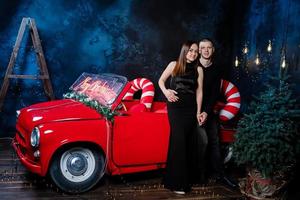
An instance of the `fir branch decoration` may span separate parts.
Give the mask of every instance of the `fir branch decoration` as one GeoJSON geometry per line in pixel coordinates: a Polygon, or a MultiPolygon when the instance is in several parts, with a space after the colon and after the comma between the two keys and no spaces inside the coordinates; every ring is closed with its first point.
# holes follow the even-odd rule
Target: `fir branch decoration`
{"type": "Polygon", "coordinates": [[[68,99],[72,99],[78,101],[91,108],[96,110],[98,113],[102,115],[107,119],[113,123],[114,117],[117,113],[113,111],[112,111],[108,108],[101,105],[98,101],[94,100],[91,100],[90,98],[85,95],[77,93],[73,91],[71,92],[69,92],[63,95],[64,98],[68,99]]]}

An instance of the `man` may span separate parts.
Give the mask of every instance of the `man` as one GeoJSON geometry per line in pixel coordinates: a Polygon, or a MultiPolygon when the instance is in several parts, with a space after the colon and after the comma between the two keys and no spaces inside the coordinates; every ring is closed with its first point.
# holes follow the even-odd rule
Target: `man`
{"type": "Polygon", "coordinates": [[[207,151],[208,160],[207,160],[212,178],[219,182],[223,183],[234,188],[238,186],[233,183],[228,179],[224,176],[224,172],[222,160],[220,150],[219,137],[219,133],[218,116],[214,113],[213,109],[215,105],[220,94],[220,87],[222,74],[221,70],[213,61],[213,56],[215,49],[212,41],[208,39],[202,39],[199,44],[200,64],[203,70],[203,93],[202,112],[196,114],[200,116],[202,122],[203,122],[201,135],[204,139],[207,135],[208,140],[207,151]]]}

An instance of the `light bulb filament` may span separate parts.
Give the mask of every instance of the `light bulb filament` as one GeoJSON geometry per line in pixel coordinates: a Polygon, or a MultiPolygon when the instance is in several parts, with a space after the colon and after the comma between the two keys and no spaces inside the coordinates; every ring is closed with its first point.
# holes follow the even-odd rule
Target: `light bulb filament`
{"type": "Polygon", "coordinates": [[[260,64],[260,60],[258,54],[256,55],[255,64],[258,65],[260,64]]]}
{"type": "Polygon", "coordinates": [[[270,39],[267,47],[267,51],[270,52],[272,51],[272,43],[270,39]]]}
{"type": "Polygon", "coordinates": [[[281,66],[283,68],[287,67],[286,66],[286,62],[285,57],[284,55],[281,66]]]}
{"type": "Polygon", "coordinates": [[[239,63],[238,58],[236,55],[235,63],[235,67],[238,67],[239,63]]]}

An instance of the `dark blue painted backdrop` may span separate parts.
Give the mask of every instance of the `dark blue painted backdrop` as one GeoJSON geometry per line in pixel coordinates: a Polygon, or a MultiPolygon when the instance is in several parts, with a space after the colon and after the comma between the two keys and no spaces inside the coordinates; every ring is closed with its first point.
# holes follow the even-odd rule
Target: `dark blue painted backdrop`
{"type": "Polygon", "coordinates": [[[300,36],[299,32],[300,28],[300,0],[267,0],[263,1],[257,0],[251,0],[244,10],[238,8],[245,8],[244,1],[236,1],[236,11],[234,19],[234,37],[232,62],[237,55],[240,62],[239,67],[232,67],[231,74],[232,80],[238,84],[241,93],[244,101],[246,103],[252,100],[252,95],[257,95],[260,91],[264,89],[263,85],[268,81],[268,75],[278,76],[280,69],[280,63],[283,56],[282,52],[285,52],[287,66],[285,69],[291,76],[290,82],[294,85],[293,87],[295,98],[297,98],[299,106],[300,94],[300,36]],[[247,55],[242,53],[242,49],[245,43],[247,44],[249,51],[247,55]],[[272,51],[268,54],[267,47],[270,39],[272,43],[272,51]],[[260,65],[254,64],[257,54],[260,60],[260,65]]]}
{"type": "MultiPolygon", "coordinates": [[[[156,84],[160,74],[169,61],[176,58],[182,42],[187,39],[198,40],[203,37],[209,37],[215,40],[218,51],[217,60],[221,61],[226,70],[225,76],[231,79],[235,84],[239,86],[246,103],[251,99],[251,95],[261,87],[252,88],[255,84],[263,82],[265,78],[265,72],[250,71],[256,76],[255,83],[252,75],[243,77],[233,65],[234,57],[240,54],[240,49],[246,40],[250,47],[249,60],[256,54],[252,49],[263,49],[266,43],[270,38],[274,43],[274,51],[272,55],[275,61],[279,56],[279,50],[284,42],[287,46],[287,55],[290,63],[295,63],[289,67],[299,74],[299,34],[297,34],[300,2],[290,0],[268,0],[263,3],[258,0],[237,1],[221,0],[208,1],[202,0],[172,1],[150,0],[146,1],[130,0],[76,0],[72,1],[62,0],[14,0],[8,1],[0,0],[0,71],[1,85],[21,21],[23,17],[33,17],[36,21],[56,97],[60,99],[75,79],[83,72],[99,73],[104,72],[118,73],[132,79],[136,77],[147,77],[156,84]],[[282,40],[285,38],[286,28],[288,28],[287,40],[282,40]]],[[[0,137],[12,134],[14,123],[15,110],[28,105],[45,100],[41,83],[37,81],[30,81],[12,80],[4,108],[0,115],[0,137]]],[[[36,73],[36,62],[30,39],[27,34],[22,44],[15,69],[15,73],[29,74],[36,73]]],[[[160,92],[157,88],[156,99],[163,99],[160,92]]],[[[272,62],[271,71],[275,73],[278,69],[272,62]]],[[[295,82],[299,84],[299,75],[294,75],[295,82]]]]}

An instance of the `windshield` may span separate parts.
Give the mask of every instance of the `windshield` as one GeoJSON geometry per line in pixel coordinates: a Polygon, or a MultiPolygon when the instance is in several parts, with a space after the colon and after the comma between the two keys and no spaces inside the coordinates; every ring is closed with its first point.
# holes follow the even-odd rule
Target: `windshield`
{"type": "Polygon", "coordinates": [[[127,78],[125,77],[113,74],[95,74],[83,73],[73,84],[70,88],[71,90],[80,94],[82,94],[88,97],[92,100],[96,100],[102,105],[107,107],[111,107],[111,106],[115,101],[119,95],[122,91],[127,82],[127,78]]]}

